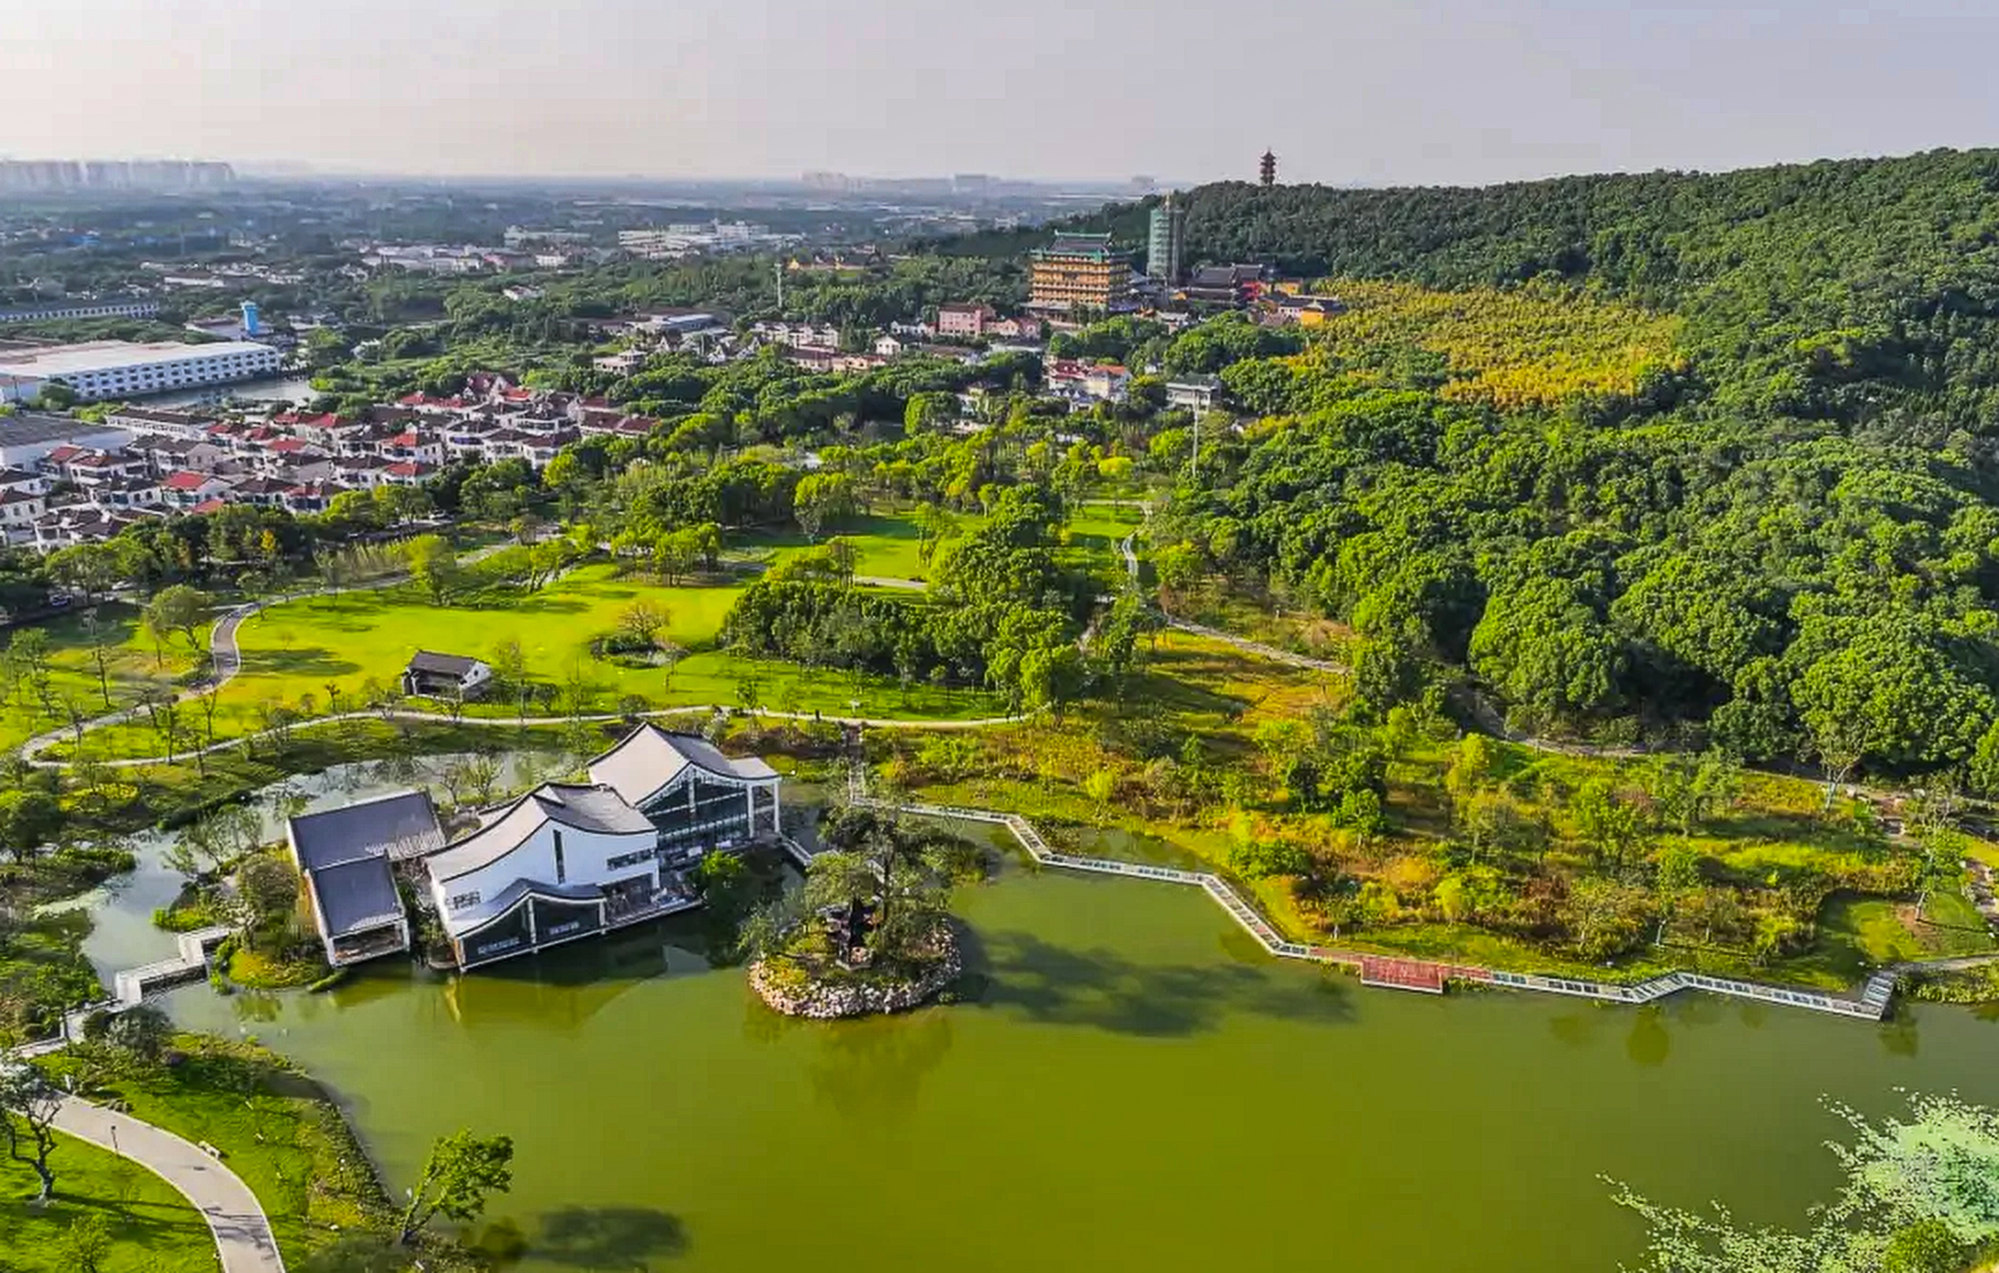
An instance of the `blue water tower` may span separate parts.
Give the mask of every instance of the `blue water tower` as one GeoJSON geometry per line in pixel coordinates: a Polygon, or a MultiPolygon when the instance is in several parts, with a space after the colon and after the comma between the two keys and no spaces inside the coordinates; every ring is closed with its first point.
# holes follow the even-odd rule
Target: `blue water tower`
{"type": "Polygon", "coordinates": [[[253,301],[244,301],[240,306],[243,332],[246,337],[251,338],[258,337],[261,333],[258,305],[253,301]]]}

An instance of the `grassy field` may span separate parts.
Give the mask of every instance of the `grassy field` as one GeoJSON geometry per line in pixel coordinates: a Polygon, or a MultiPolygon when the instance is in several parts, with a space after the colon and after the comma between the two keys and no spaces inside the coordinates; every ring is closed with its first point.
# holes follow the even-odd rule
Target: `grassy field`
{"type": "Polygon", "coordinates": [[[1092,572],[1108,588],[1121,584],[1127,573],[1116,545],[1144,523],[1144,514],[1135,502],[1090,501],[1081,505],[1066,527],[1058,558],[1066,567],[1092,572]]]}
{"type": "MultiPolygon", "coordinates": [[[[852,543],[858,552],[858,575],[900,579],[925,579],[928,571],[920,556],[921,533],[912,513],[886,512],[853,518],[840,528],[821,535],[818,545],[836,534],[852,543]]],[[[1144,521],[1137,503],[1095,500],[1081,503],[1063,531],[1057,558],[1066,566],[1092,571],[1108,579],[1123,568],[1115,545],[1144,521]]],[[[762,530],[734,538],[732,546],[747,557],[775,562],[817,546],[799,531],[762,530]]],[[[969,532],[984,522],[981,513],[954,511],[951,515],[959,533],[969,532]]]]}
{"type": "Polygon", "coordinates": [[[39,626],[49,635],[51,648],[46,697],[25,677],[0,699],[0,751],[10,750],[34,734],[69,724],[71,704],[86,717],[130,706],[150,690],[168,688],[200,660],[178,636],[166,647],[157,647],[142,629],[136,608],[118,602],[97,606],[93,620],[75,614],[39,626]],[[105,652],[105,677],[100,683],[93,647],[101,644],[105,652]]]}
{"type": "MultiPolygon", "coordinates": [[[[669,587],[602,562],[581,567],[534,594],[497,590],[436,606],[413,585],[333,596],[315,596],[271,607],[241,626],[242,672],[220,692],[214,732],[219,741],[259,730],[270,704],[310,707],[309,716],[361,708],[373,687],[393,686],[408,659],[419,649],[489,658],[504,641],[518,641],[532,681],[551,687],[581,686],[588,711],[609,713],[633,696],[656,708],[712,704],[742,706],[744,681],[754,677],[762,710],[851,714],[857,700],[864,715],[956,720],[998,714],[1002,708],[990,694],[913,684],[906,690],[891,679],[807,669],[787,663],[742,658],[716,648],[717,633],[740,588],[734,585],[669,587]],[[671,617],[665,635],[688,653],[673,667],[625,665],[593,656],[590,642],[614,630],[619,613],[640,600],[665,609],[671,617]]],[[[108,758],[162,754],[162,738],[146,722],[139,721],[87,733],[81,755],[108,758]]],[[[515,717],[517,704],[493,702],[468,706],[467,716],[515,717]]],[[[187,723],[199,726],[198,708],[183,708],[187,723]]],[[[549,714],[553,708],[530,706],[529,715],[549,714]]]]}
{"type": "Polygon", "coordinates": [[[31,1168],[0,1158],[0,1268],[10,1273],[77,1273],[78,1266],[71,1258],[64,1239],[74,1223],[89,1216],[101,1217],[107,1223],[111,1245],[98,1273],[207,1273],[215,1268],[214,1241],[205,1221],[186,1199],[164,1181],[137,1164],[82,1141],[61,1135],[51,1163],[57,1178],[56,1194],[46,1210],[34,1210],[26,1204],[38,1188],[31,1168]]]}
{"type": "MultiPolygon", "coordinates": [[[[216,697],[212,722],[200,702],[179,707],[175,751],[186,751],[199,739],[228,740],[265,729],[276,706],[310,717],[357,709],[396,680],[410,656],[419,649],[489,658],[505,641],[519,642],[531,680],[548,689],[577,689],[587,712],[610,713],[636,698],[652,709],[709,705],[745,706],[745,687],[752,682],[762,710],[948,720],[998,715],[1000,704],[993,695],[738,657],[717,648],[718,630],[741,589],[740,582],[670,586],[601,561],[578,568],[535,593],[490,586],[436,605],[414,585],[306,597],[269,607],[240,626],[243,669],[216,697]],[[664,635],[685,652],[671,668],[598,658],[590,643],[615,629],[620,612],[643,600],[671,616],[664,635]]],[[[55,647],[46,697],[23,685],[0,719],[0,749],[71,721],[65,700],[86,717],[108,710],[98,687],[89,636],[80,619],[47,625],[55,647]]],[[[157,650],[130,607],[110,605],[101,610],[110,708],[127,707],[149,690],[168,689],[200,660],[184,643],[157,650]]],[[[1122,575],[1115,544],[1141,522],[1137,504],[1096,501],[1081,505],[1058,550],[1066,564],[1094,571],[1109,587],[1122,575]]],[[[913,514],[888,513],[857,518],[842,532],[859,549],[859,575],[918,579],[925,573],[913,514]]],[[[89,731],[80,747],[65,743],[47,753],[54,757],[124,759],[165,755],[166,739],[149,720],[89,731]]],[[[727,553],[736,578],[814,547],[801,533],[758,532],[735,538],[727,553]]],[[[471,718],[518,715],[518,702],[468,705],[471,718]]],[[[953,514],[961,531],[978,525],[978,514],[953,514]]],[[[555,714],[545,702],[530,708],[529,715],[555,714]]]]}
{"type": "MultiPolygon", "coordinates": [[[[888,513],[854,518],[843,526],[825,533],[816,544],[799,531],[763,530],[734,539],[737,547],[775,563],[820,545],[835,534],[852,542],[857,550],[857,575],[921,580],[926,572],[919,555],[920,531],[912,517],[888,513]]],[[[960,517],[960,526],[976,525],[976,518],[960,517]]]]}

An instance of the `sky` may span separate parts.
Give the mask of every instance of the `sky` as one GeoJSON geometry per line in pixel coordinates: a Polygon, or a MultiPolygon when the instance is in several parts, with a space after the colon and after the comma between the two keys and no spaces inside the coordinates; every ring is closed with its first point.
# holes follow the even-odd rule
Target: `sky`
{"type": "Polygon", "coordinates": [[[336,172],[466,175],[792,178],[812,169],[891,177],[975,172],[1054,180],[1121,180],[1140,173],[1179,183],[1252,177],[1266,146],[1278,153],[1282,180],[1350,184],[1477,184],[1570,172],[1740,167],[1772,162],[1999,144],[1999,4],[1991,0],[1903,0],[1862,5],[1806,0],[1731,5],[1582,0],[621,0],[0,0],[0,158],[172,157],[301,163],[336,172]]]}

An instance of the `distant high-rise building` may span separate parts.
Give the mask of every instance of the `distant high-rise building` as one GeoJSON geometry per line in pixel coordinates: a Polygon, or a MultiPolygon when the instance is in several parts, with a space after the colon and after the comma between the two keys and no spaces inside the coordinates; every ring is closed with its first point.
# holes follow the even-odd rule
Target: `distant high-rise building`
{"type": "Polygon", "coordinates": [[[1066,313],[1079,306],[1100,311],[1119,311],[1131,308],[1129,256],[1111,246],[1111,234],[1060,233],[1047,247],[1034,250],[1031,261],[1030,307],[1044,312],[1066,313]]]}
{"type": "Polygon", "coordinates": [[[1169,286],[1177,283],[1181,275],[1185,216],[1185,210],[1177,205],[1170,193],[1150,214],[1146,275],[1151,279],[1169,286]]]}
{"type": "Polygon", "coordinates": [[[1268,150],[1260,158],[1260,182],[1263,187],[1268,188],[1276,185],[1277,165],[1277,158],[1272,151],[1268,150]]]}

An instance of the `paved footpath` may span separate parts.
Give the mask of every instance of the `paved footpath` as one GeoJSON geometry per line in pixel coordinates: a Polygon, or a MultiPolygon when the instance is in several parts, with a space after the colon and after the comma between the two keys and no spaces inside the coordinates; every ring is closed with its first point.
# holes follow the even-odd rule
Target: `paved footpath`
{"type": "Polygon", "coordinates": [[[59,1130],[140,1163],[175,1187],[203,1214],[216,1240],[223,1273],[284,1273],[284,1265],[265,1213],[252,1192],[229,1168],[183,1138],[139,1120],[72,1097],[64,1100],[53,1125],[59,1130]]]}

